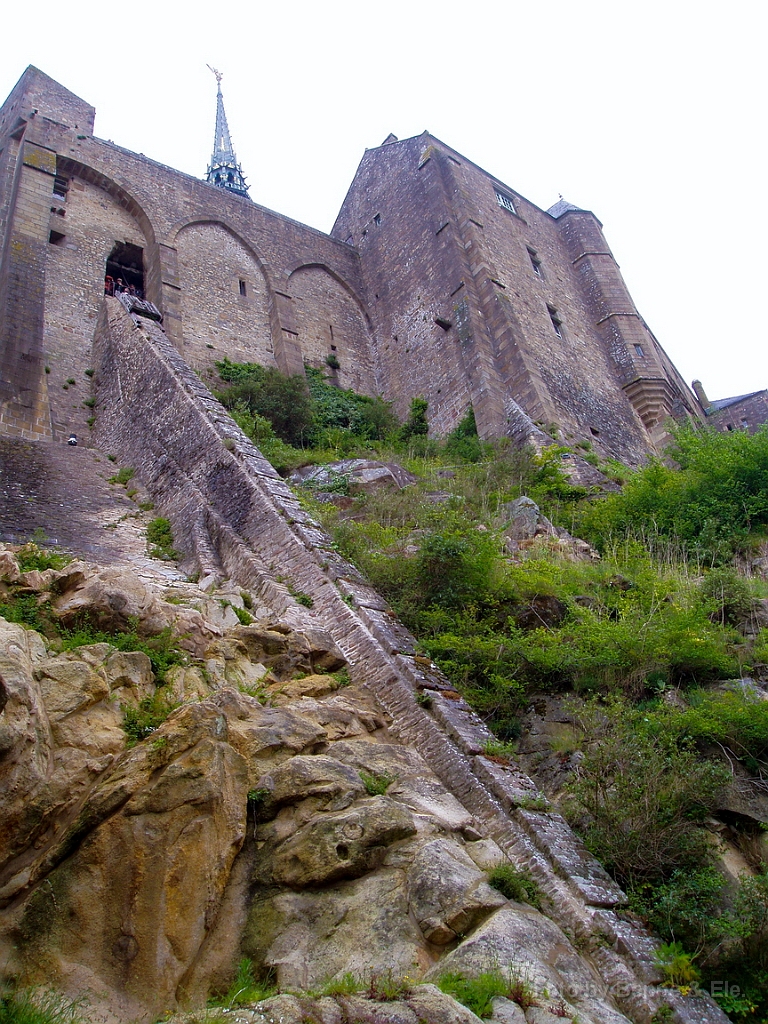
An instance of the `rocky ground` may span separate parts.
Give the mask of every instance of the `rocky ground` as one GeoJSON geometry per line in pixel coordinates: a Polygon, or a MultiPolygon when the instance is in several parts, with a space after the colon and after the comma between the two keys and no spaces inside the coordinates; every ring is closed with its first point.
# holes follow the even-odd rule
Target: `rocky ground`
{"type": "MultiPolygon", "coordinates": [[[[468,1010],[430,985],[447,972],[468,978],[497,967],[524,984],[536,1003],[525,1010],[528,1024],[545,1024],[555,1018],[607,1024],[623,1020],[589,962],[549,916],[529,904],[511,902],[488,884],[488,872],[507,858],[414,750],[391,741],[387,719],[364,684],[348,685],[343,656],[307,608],[302,628],[271,619],[240,590],[224,585],[213,593],[160,574],[150,583],[125,570],[73,562],[60,570],[20,572],[12,550],[0,554],[4,601],[32,595],[50,623],[156,635],[172,631],[185,655],[159,681],[146,654],[99,641],[70,650],[19,624],[0,619],[0,788],[3,806],[0,818],[0,960],[5,974],[27,982],[52,983],[73,995],[89,994],[91,1021],[150,1020],[173,1009],[202,1005],[212,992],[228,990],[238,960],[250,959],[254,974],[285,993],[226,1019],[265,1021],[427,1021],[444,1024],[478,1019],[468,1010]],[[133,746],[125,728],[132,714],[149,705],[173,710],[133,746]],[[362,991],[318,996],[351,973],[362,991]],[[375,978],[397,979],[399,988],[382,1003],[375,978]]],[[[502,998],[492,1009],[497,1022],[523,1021],[520,1005],[502,998]]]]}

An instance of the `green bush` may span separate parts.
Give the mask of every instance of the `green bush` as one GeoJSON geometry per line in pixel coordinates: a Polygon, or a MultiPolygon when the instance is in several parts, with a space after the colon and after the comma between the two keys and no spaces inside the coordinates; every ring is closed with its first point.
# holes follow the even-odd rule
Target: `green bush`
{"type": "Polygon", "coordinates": [[[88,623],[82,623],[78,628],[61,630],[61,646],[64,651],[99,643],[108,643],[122,651],[140,651],[148,656],[158,686],[165,682],[166,673],[172,666],[182,663],[186,656],[179,646],[171,628],[167,627],[158,634],[151,637],[139,637],[135,626],[129,631],[108,632],[94,629],[88,623]]]}
{"type": "Polygon", "coordinates": [[[44,571],[48,569],[61,570],[71,561],[71,557],[50,549],[43,549],[33,542],[29,542],[18,550],[15,557],[21,572],[28,572],[34,570],[44,571]]]}
{"type": "Polygon", "coordinates": [[[568,812],[588,847],[622,884],[633,888],[664,883],[678,870],[697,870],[711,858],[711,848],[701,824],[715,805],[718,793],[730,778],[730,772],[722,765],[701,759],[691,745],[676,742],[672,736],[649,729],[645,714],[616,699],[606,705],[593,701],[578,709],[576,719],[585,736],[584,754],[576,777],[568,787],[573,802],[568,812]]]}
{"type": "Polygon", "coordinates": [[[437,981],[438,987],[466,1006],[479,1017],[490,1017],[493,1012],[493,1000],[499,996],[517,1002],[524,1010],[539,1004],[532,986],[529,982],[512,974],[508,976],[498,968],[480,973],[475,977],[467,977],[458,972],[448,972],[440,976],[437,981]]]}
{"type": "Polygon", "coordinates": [[[372,796],[385,794],[389,787],[397,780],[397,776],[388,772],[378,773],[369,772],[363,769],[358,773],[363,783],[367,793],[372,796]]]}
{"type": "Polygon", "coordinates": [[[484,971],[473,979],[456,972],[448,972],[438,977],[437,984],[440,990],[452,996],[481,1018],[491,1017],[493,1010],[493,999],[507,996],[509,991],[509,983],[500,970],[484,971]]]}
{"type": "Polygon", "coordinates": [[[426,399],[422,397],[415,397],[411,400],[409,416],[400,429],[399,438],[403,442],[419,436],[427,436],[429,428],[426,414],[428,407],[428,403],[426,399]]]}
{"type": "Polygon", "coordinates": [[[222,380],[229,383],[229,387],[217,393],[217,398],[229,409],[242,408],[252,415],[258,415],[268,420],[277,436],[290,445],[301,447],[309,438],[315,425],[311,398],[306,379],[300,375],[288,377],[271,367],[263,367],[256,364],[235,364],[225,360],[215,364],[222,380]]]}
{"type": "Polygon", "coordinates": [[[123,710],[124,714],[123,727],[128,739],[128,745],[132,746],[148,737],[152,733],[167,719],[173,710],[180,706],[178,702],[174,702],[168,693],[160,689],[150,696],[143,698],[136,707],[130,706],[124,706],[123,710]]]}
{"type": "Polygon", "coordinates": [[[687,949],[711,952],[724,936],[722,915],[725,880],[722,874],[711,864],[697,869],[676,869],[667,881],[657,885],[637,886],[630,895],[631,908],[641,915],[666,942],[677,942],[687,949]]]}
{"type": "Polygon", "coordinates": [[[724,746],[757,775],[761,765],[768,766],[768,703],[756,695],[739,691],[717,692],[693,691],[687,695],[688,707],[659,707],[647,715],[650,723],[678,741],[693,741],[702,752],[708,752],[710,748],[724,746]]]}
{"type": "Polygon", "coordinates": [[[179,559],[179,553],[173,548],[173,535],[170,521],[163,517],[157,517],[148,524],[146,532],[149,549],[149,553],[154,557],[165,560],[175,560],[179,559]]]}
{"type": "Polygon", "coordinates": [[[518,902],[525,902],[541,910],[542,894],[537,884],[526,871],[521,871],[508,864],[501,864],[492,870],[488,876],[488,883],[506,898],[518,902]]]}
{"type": "Polygon", "coordinates": [[[632,531],[647,531],[649,527],[660,534],[679,538],[689,551],[719,561],[729,558],[733,551],[744,548],[751,532],[764,530],[768,523],[768,428],[763,427],[753,434],[742,431],[725,432],[682,425],[674,430],[675,442],[668,452],[678,464],[678,469],[657,460],[630,475],[621,493],[611,495],[583,508],[578,518],[579,529],[602,548],[616,535],[632,531]]]}
{"type": "Polygon", "coordinates": [[[255,980],[253,972],[253,965],[251,959],[245,958],[239,961],[235,977],[227,992],[211,997],[208,1002],[209,1007],[221,1007],[228,1009],[248,1004],[257,1003],[276,994],[277,989],[270,979],[262,983],[255,980]]]}
{"type": "Polygon", "coordinates": [[[135,474],[135,469],[128,467],[122,467],[115,475],[109,478],[108,482],[111,484],[120,484],[125,485],[132,479],[135,474]]]}

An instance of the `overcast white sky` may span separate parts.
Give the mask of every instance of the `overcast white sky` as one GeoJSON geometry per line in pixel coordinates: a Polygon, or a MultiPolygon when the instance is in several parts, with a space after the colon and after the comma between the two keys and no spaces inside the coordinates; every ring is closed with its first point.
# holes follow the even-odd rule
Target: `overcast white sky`
{"type": "Polygon", "coordinates": [[[28,8],[17,3],[3,18],[5,42],[0,70],[0,96],[6,96],[28,64],[34,64],[97,108],[96,135],[196,176],[204,175],[213,143],[216,84],[207,63],[224,72],[222,86],[231,134],[254,201],[328,232],[365,148],[379,145],[391,131],[401,139],[428,130],[544,209],[562,196],[597,213],[642,315],[689,382],[700,377],[711,399],[768,388],[768,319],[762,309],[766,275],[765,127],[767,7],[760,1],[720,3],[648,0],[633,4],[616,0],[486,0],[483,4],[396,0],[376,5],[345,0],[182,4],[163,1],[116,4],[38,2],[28,8]]]}

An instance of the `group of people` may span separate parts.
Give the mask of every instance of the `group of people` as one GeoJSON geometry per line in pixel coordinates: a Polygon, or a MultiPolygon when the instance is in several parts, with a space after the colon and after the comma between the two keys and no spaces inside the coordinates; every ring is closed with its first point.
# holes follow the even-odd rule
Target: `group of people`
{"type": "Polygon", "coordinates": [[[137,288],[132,284],[127,284],[120,278],[115,279],[110,275],[106,275],[105,280],[105,295],[115,296],[125,292],[139,299],[144,299],[142,288],[137,288]]]}

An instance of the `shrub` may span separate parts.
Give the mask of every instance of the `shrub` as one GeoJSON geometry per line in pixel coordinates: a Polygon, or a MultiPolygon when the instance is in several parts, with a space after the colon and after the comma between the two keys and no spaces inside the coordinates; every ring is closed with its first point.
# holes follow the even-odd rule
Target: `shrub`
{"type": "Polygon", "coordinates": [[[128,739],[128,747],[132,746],[148,737],[152,733],[167,719],[173,710],[180,706],[178,702],[174,702],[168,694],[161,690],[139,701],[138,707],[128,706],[123,707],[124,716],[123,727],[128,739]]]}
{"type": "Polygon", "coordinates": [[[121,467],[117,474],[109,478],[108,482],[111,484],[120,484],[125,485],[132,479],[135,474],[135,469],[128,467],[121,467]]]}
{"type": "Polygon", "coordinates": [[[409,416],[407,420],[400,429],[399,436],[400,440],[406,441],[418,436],[427,436],[429,427],[426,415],[428,407],[428,403],[426,399],[422,397],[415,397],[411,400],[409,416]]]}
{"type": "Polygon", "coordinates": [[[34,630],[42,634],[47,635],[50,629],[50,621],[46,615],[44,609],[39,605],[37,597],[33,594],[17,594],[8,597],[5,601],[0,601],[0,616],[8,621],[21,625],[28,629],[34,630]]]}
{"type": "Polygon", "coordinates": [[[575,804],[570,813],[589,848],[622,884],[635,887],[645,883],[658,884],[670,878],[676,869],[697,869],[710,858],[710,846],[700,825],[714,805],[718,792],[731,776],[724,766],[700,759],[690,745],[678,744],[667,734],[655,733],[647,727],[644,714],[636,711],[617,699],[604,707],[593,700],[577,713],[578,723],[585,733],[586,748],[575,779],[568,788],[575,804]]]}
{"type": "Polygon", "coordinates": [[[388,772],[378,773],[369,772],[363,769],[359,771],[359,775],[365,787],[367,793],[372,796],[385,794],[388,788],[397,780],[397,776],[388,772]]]}
{"type": "Polygon", "coordinates": [[[30,542],[19,549],[15,556],[21,573],[33,570],[43,571],[47,569],[61,570],[71,561],[70,557],[55,551],[41,548],[35,542],[30,542]]]}
{"type": "Polygon", "coordinates": [[[301,446],[310,436],[315,424],[310,393],[306,379],[302,375],[285,376],[273,367],[263,367],[256,364],[235,364],[226,360],[215,363],[220,377],[231,385],[215,396],[229,409],[242,408],[252,415],[258,415],[268,420],[277,436],[290,445],[301,446]]]}
{"type": "Polygon", "coordinates": [[[723,936],[722,901],[725,882],[722,874],[713,866],[707,866],[697,869],[679,869],[673,872],[669,880],[659,885],[638,887],[630,895],[630,904],[654,929],[667,942],[678,942],[688,949],[711,951],[723,936]]]}
{"type": "Polygon", "coordinates": [[[163,685],[167,671],[173,666],[182,662],[186,658],[169,626],[153,637],[139,637],[135,625],[129,632],[121,631],[110,633],[92,628],[88,623],[83,622],[75,629],[61,629],[61,642],[62,650],[72,650],[85,646],[101,643],[108,643],[122,651],[140,651],[148,656],[158,685],[163,685]]]}
{"type": "Polygon", "coordinates": [[[724,432],[681,425],[674,430],[675,442],[668,452],[679,464],[677,470],[656,460],[630,475],[621,494],[612,495],[582,510],[579,516],[579,528],[602,548],[613,535],[646,528],[649,523],[661,534],[678,537],[690,552],[700,552],[710,559],[721,561],[729,558],[733,551],[744,547],[750,531],[768,526],[768,430],[764,426],[752,435],[744,431],[724,432]]]}
{"type": "Polygon", "coordinates": [[[148,524],[146,532],[149,549],[149,553],[154,557],[165,560],[175,560],[179,559],[179,553],[173,548],[173,535],[170,521],[163,517],[157,517],[148,524]]]}
{"type": "Polygon", "coordinates": [[[510,864],[501,864],[492,870],[488,876],[488,883],[506,898],[518,902],[525,902],[541,910],[542,894],[537,885],[527,872],[516,869],[510,864]]]}
{"type": "Polygon", "coordinates": [[[759,876],[743,879],[734,902],[734,914],[739,924],[742,951],[747,960],[764,971],[768,968],[768,875],[764,874],[759,876]]]}
{"type": "Polygon", "coordinates": [[[673,942],[659,947],[656,953],[656,960],[664,975],[666,984],[687,991],[700,980],[701,974],[694,964],[692,955],[684,950],[683,946],[678,942],[673,942]]]}
{"type": "Polygon", "coordinates": [[[493,1010],[492,1003],[495,998],[508,996],[509,983],[500,970],[484,971],[475,978],[468,978],[457,972],[449,972],[440,976],[436,982],[440,990],[452,996],[479,1017],[491,1017],[493,1010]]]}
{"type": "Polygon", "coordinates": [[[253,973],[253,965],[251,959],[245,958],[239,961],[235,978],[227,991],[209,999],[209,1006],[229,1009],[246,1004],[257,1003],[274,995],[277,991],[275,986],[269,978],[263,983],[255,980],[253,973]]]}

